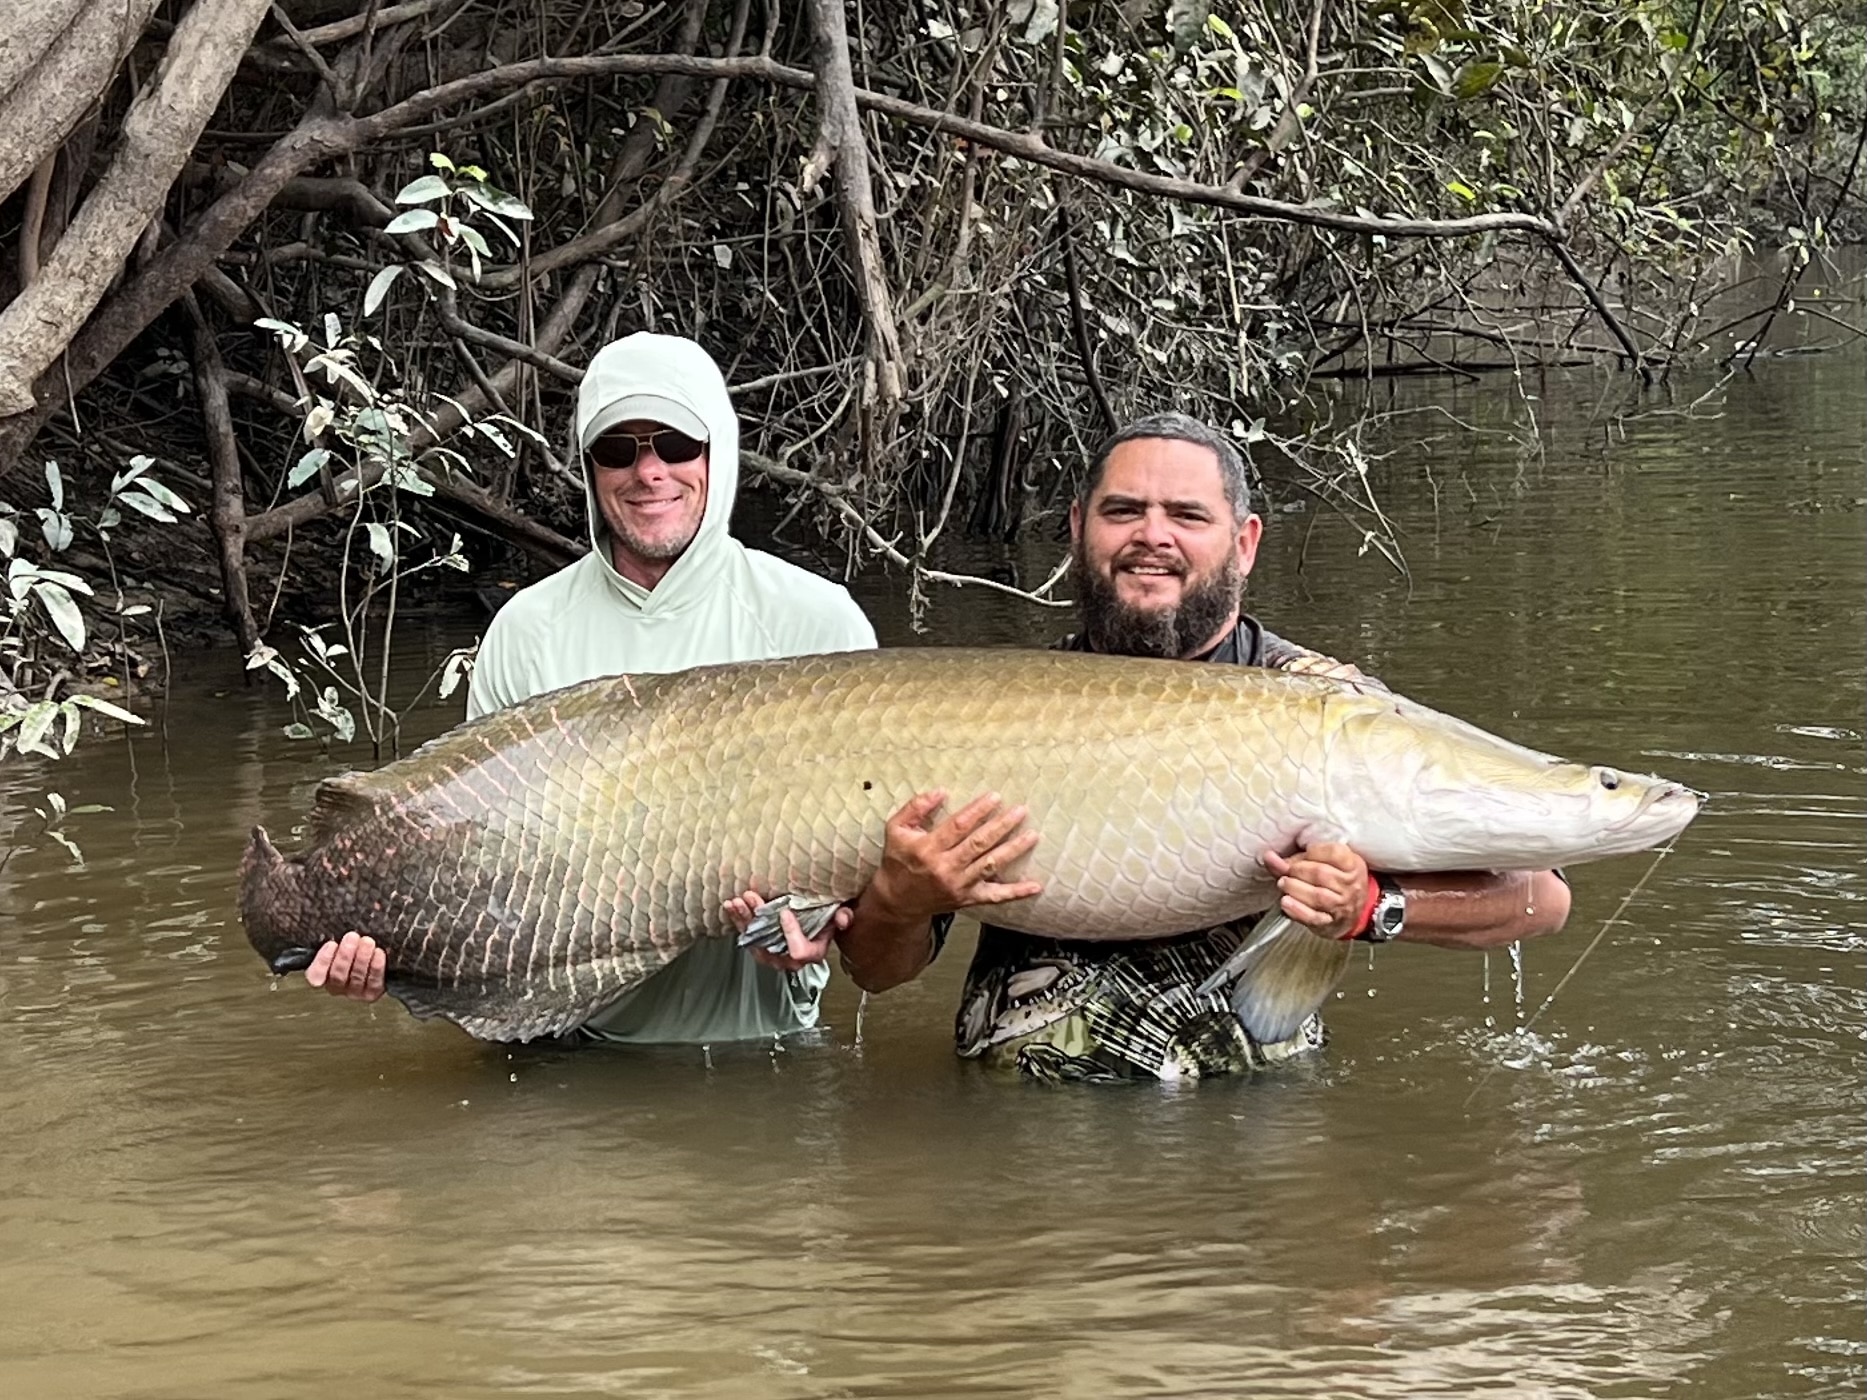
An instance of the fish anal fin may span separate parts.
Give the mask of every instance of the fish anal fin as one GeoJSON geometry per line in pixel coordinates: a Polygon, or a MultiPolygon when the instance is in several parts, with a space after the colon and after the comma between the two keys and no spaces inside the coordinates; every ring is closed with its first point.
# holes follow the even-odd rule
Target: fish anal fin
{"type": "Polygon", "coordinates": [[[1263,929],[1263,937],[1250,940],[1255,950],[1231,990],[1232,1006],[1248,1035],[1261,1044],[1274,1044],[1294,1037],[1306,1021],[1321,1008],[1346,971],[1351,955],[1351,942],[1321,938],[1282,915],[1273,915],[1283,926],[1263,929]]]}
{"type": "Polygon", "coordinates": [[[805,937],[814,940],[827,928],[836,911],[845,901],[834,897],[820,898],[786,893],[764,901],[745,931],[740,934],[737,941],[741,947],[756,947],[775,954],[786,953],[787,945],[780,919],[781,912],[787,908],[794,914],[805,937]]]}

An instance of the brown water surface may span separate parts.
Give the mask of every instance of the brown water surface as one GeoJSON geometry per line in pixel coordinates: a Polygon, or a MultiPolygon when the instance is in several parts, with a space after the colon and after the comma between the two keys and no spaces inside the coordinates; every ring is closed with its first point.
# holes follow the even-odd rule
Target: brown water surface
{"type": "MultiPolygon", "coordinates": [[[[994,1079],[954,1060],[949,1033],[967,939],[915,985],[858,1008],[840,978],[815,1042],[656,1052],[507,1050],[410,1018],[395,1002],[361,1010],[268,978],[232,919],[233,866],[250,823],[288,831],[320,775],[365,760],[286,741],[276,696],[240,689],[231,656],[198,662],[150,732],[88,742],[63,765],[0,769],[0,814],[9,828],[44,787],[116,809],[72,821],[85,864],[39,842],[0,871],[0,1396],[233,1397],[598,1395],[728,1397],[905,1396],[1847,1396],[1862,1390],[1864,638],[1863,359],[1859,354],[1771,362],[1715,391],[1711,378],[1645,394],[1600,377],[1399,386],[1374,480],[1407,545],[1403,582],[1340,519],[1278,509],[1250,594],[1275,629],[1363,664],[1425,701],[1545,749],[1677,777],[1713,794],[1709,807],[1529,1034],[1519,1030],[1647,866],[1639,857],[1579,869],[1569,932],[1526,950],[1521,989],[1509,959],[1399,947],[1358,968],[1330,1013],[1334,1041],[1315,1063],[1245,1081],[1050,1090],[994,1079]],[[1530,410],[1543,428],[1540,448],[1513,429],[1530,410]]],[[[1041,642],[1063,623],[1005,598],[948,593],[935,601],[933,642],[1041,642]]],[[[859,581],[886,642],[911,640],[890,580],[859,581]]],[[[1021,564],[1041,578],[1057,547],[1038,540],[1021,564]]],[[[1003,562],[975,549],[946,562],[982,570],[1003,562]]],[[[454,713],[434,706],[412,722],[432,734],[454,713]]]]}

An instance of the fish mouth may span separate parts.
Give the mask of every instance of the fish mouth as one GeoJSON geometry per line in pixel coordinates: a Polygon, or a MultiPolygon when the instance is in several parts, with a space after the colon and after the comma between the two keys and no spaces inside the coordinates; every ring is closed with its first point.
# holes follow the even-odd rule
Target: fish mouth
{"type": "Polygon", "coordinates": [[[1689,804],[1691,809],[1685,820],[1691,821],[1708,798],[1707,794],[1678,783],[1666,782],[1654,786],[1642,799],[1632,813],[1610,826],[1610,831],[1621,832],[1645,819],[1655,807],[1679,805],[1682,801],[1689,804]]]}
{"type": "Polygon", "coordinates": [[[298,947],[291,947],[283,950],[268,959],[268,965],[273,975],[284,975],[302,971],[310,965],[315,956],[315,950],[298,947]]]}

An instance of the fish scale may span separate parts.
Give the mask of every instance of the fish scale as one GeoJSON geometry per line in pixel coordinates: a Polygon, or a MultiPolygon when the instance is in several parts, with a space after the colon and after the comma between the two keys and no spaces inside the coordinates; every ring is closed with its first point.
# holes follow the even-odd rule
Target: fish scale
{"type": "Polygon", "coordinates": [[[1369,685],[1264,670],[1046,652],[893,649],[608,678],[551,693],[461,726],[398,763],[321,784],[305,852],[286,858],[256,829],[243,864],[241,906],[249,939],[276,969],[303,966],[321,943],[356,929],[387,950],[389,989],[420,1015],[442,1015],[487,1038],[522,1039],[571,1030],[702,938],[734,934],[721,905],[747,888],[811,903],[854,898],[879,867],[886,818],[914,793],[944,787],[957,802],[987,789],[1028,806],[1038,848],[998,878],[1043,880],[1042,895],[991,909],[993,922],[1038,934],[1087,939],[1161,938],[1268,909],[1277,892],[1259,857],[1322,840],[1346,840],[1382,869],[1533,868],[1652,844],[1651,833],[1614,825],[1653,805],[1663,780],[1627,779],[1628,792],[1596,791],[1595,771],[1541,755],[1369,685]],[[1478,802],[1519,814],[1480,831],[1439,790],[1467,782],[1478,802]],[[1592,804],[1564,844],[1546,839],[1556,795],[1592,804]]]}

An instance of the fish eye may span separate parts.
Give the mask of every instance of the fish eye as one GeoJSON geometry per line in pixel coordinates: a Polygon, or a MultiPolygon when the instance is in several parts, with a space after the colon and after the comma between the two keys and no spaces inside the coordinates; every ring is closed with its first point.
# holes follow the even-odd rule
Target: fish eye
{"type": "Polygon", "coordinates": [[[1621,780],[1619,775],[1612,769],[1604,768],[1597,770],[1598,781],[1603,788],[1610,791],[1618,789],[1621,780]]]}

